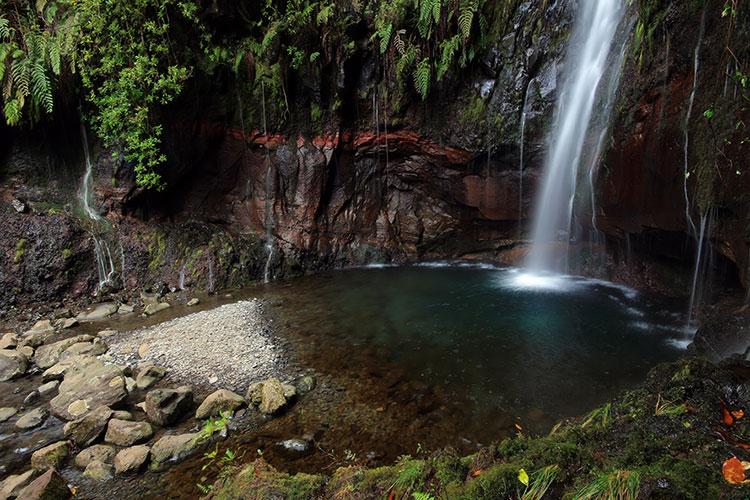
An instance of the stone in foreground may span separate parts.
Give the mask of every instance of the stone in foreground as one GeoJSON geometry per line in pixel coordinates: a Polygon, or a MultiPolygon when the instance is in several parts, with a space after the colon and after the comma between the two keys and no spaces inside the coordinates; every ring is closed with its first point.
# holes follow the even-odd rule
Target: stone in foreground
{"type": "Polygon", "coordinates": [[[64,427],[64,435],[75,443],[78,447],[85,447],[95,442],[103,433],[113,413],[109,407],[105,406],[100,406],[80,419],[66,423],[64,427]]]}
{"type": "Polygon", "coordinates": [[[246,403],[243,397],[231,391],[224,389],[220,389],[209,395],[201,404],[196,411],[196,418],[203,419],[219,415],[222,411],[233,411],[243,406],[246,403]]]}
{"type": "Polygon", "coordinates": [[[127,396],[124,380],[121,369],[113,365],[107,365],[95,358],[89,357],[77,357],[68,361],[72,362],[77,361],[66,369],[63,381],[59,387],[59,394],[49,402],[53,413],[66,420],[73,420],[82,417],[95,408],[102,406],[112,406],[124,400],[127,396]]]}
{"type": "Polygon", "coordinates": [[[28,368],[28,359],[23,355],[15,350],[5,349],[0,351],[0,382],[12,380],[25,374],[28,368]]]}
{"type": "Polygon", "coordinates": [[[138,422],[115,419],[109,421],[105,438],[105,442],[111,443],[120,446],[126,447],[150,439],[153,434],[152,426],[147,422],[138,422]]]}
{"type": "Polygon", "coordinates": [[[33,453],[31,457],[31,464],[34,469],[39,470],[44,470],[52,468],[58,468],[63,464],[69,453],[70,449],[70,443],[67,441],[59,441],[38,450],[33,453]]]}
{"type": "Polygon", "coordinates": [[[139,445],[124,449],[117,453],[114,459],[115,474],[122,474],[139,471],[147,461],[150,451],[149,447],[144,445],[139,445]]]}
{"type": "Polygon", "coordinates": [[[151,468],[156,469],[168,461],[177,462],[183,459],[193,452],[198,443],[199,433],[188,433],[188,434],[164,436],[155,443],[151,449],[151,468]]]}
{"type": "Polygon", "coordinates": [[[294,386],[281,383],[277,378],[272,378],[265,381],[254,383],[248,389],[246,398],[248,402],[258,407],[261,412],[265,414],[274,414],[285,408],[288,404],[296,395],[296,390],[294,386]]]}
{"type": "Polygon", "coordinates": [[[28,485],[31,481],[38,473],[38,471],[31,469],[21,474],[8,476],[0,485],[0,499],[15,498],[24,487],[28,485]]]}
{"type": "Polygon", "coordinates": [[[39,407],[24,414],[16,421],[15,426],[17,429],[24,430],[31,429],[40,425],[46,420],[49,415],[47,409],[43,407],[39,407]]]}
{"type": "Polygon", "coordinates": [[[65,481],[54,469],[50,469],[33,481],[19,493],[17,500],[66,500],[71,498],[72,494],[65,481]]]}
{"type": "Polygon", "coordinates": [[[105,481],[113,478],[113,467],[110,465],[105,463],[98,460],[93,460],[95,461],[90,462],[83,473],[83,475],[92,479],[96,481],[105,481]]]}
{"type": "Polygon", "coordinates": [[[84,469],[93,461],[99,461],[104,463],[108,463],[115,457],[116,451],[115,447],[109,445],[97,444],[83,450],[76,455],[74,462],[77,467],[84,469]]]}
{"type": "Polygon", "coordinates": [[[176,389],[158,389],[150,391],[146,396],[145,401],[145,411],[150,421],[161,426],[168,426],[178,421],[193,405],[193,396],[192,389],[188,386],[183,386],[176,389]]]}

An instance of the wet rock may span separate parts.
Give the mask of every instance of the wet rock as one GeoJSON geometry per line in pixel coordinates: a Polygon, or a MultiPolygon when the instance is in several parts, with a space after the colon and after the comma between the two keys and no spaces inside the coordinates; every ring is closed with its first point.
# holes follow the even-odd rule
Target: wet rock
{"type": "Polygon", "coordinates": [[[130,314],[134,312],[134,307],[130,305],[126,304],[121,304],[118,308],[118,314],[123,315],[130,314]]]}
{"type": "Polygon", "coordinates": [[[151,449],[151,468],[158,468],[167,461],[177,462],[185,458],[196,448],[199,435],[198,433],[188,433],[188,434],[164,436],[155,443],[151,449]]]}
{"type": "Polygon", "coordinates": [[[46,344],[41,346],[36,349],[33,360],[36,365],[42,369],[46,369],[51,367],[59,362],[61,354],[67,349],[76,343],[89,342],[94,338],[89,335],[79,335],[50,344],[46,344]]]}
{"type": "Polygon", "coordinates": [[[38,393],[42,396],[48,395],[53,392],[57,389],[59,385],[59,381],[55,380],[47,382],[37,388],[38,393]]]}
{"type": "Polygon", "coordinates": [[[109,463],[116,456],[116,450],[113,446],[101,444],[97,444],[87,448],[78,453],[75,458],[75,465],[80,468],[85,469],[92,461],[99,461],[105,463],[109,463]]]}
{"type": "Polygon", "coordinates": [[[153,386],[158,381],[162,379],[166,375],[166,371],[164,368],[153,365],[145,365],[138,374],[136,378],[136,385],[138,389],[145,390],[153,386]]]}
{"type": "Polygon", "coordinates": [[[296,390],[294,386],[281,383],[277,378],[272,378],[265,381],[253,383],[248,389],[246,397],[247,401],[257,407],[263,414],[274,414],[286,407],[296,394],[296,390]]]}
{"type": "Polygon", "coordinates": [[[68,318],[62,321],[61,328],[64,329],[69,329],[78,326],[79,322],[76,318],[68,318]]]}
{"type": "Polygon", "coordinates": [[[112,302],[108,303],[104,303],[96,305],[92,311],[82,313],[77,316],[77,320],[84,322],[103,320],[117,312],[119,306],[115,303],[112,302]]]}
{"type": "Polygon", "coordinates": [[[88,464],[83,473],[83,475],[96,481],[106,481],[112,479],[113,475],[113,467],[110,465],[98,460],[94,460],[88,464]]]}
{"type": "Polygon", "coordinates": [[[164,302],[157,302],[159,303],[145,305],[144,312],[145,316],[150,316],[155,314],[163,310],[170,308],[172,306],[168,303],[164,302]]]}
{"type": "Polygon", "coordinates": [[[294,384],[299,394],[305,394],[313,390],[316,386],[316,378],[310,375],[306,375],[299,378],[294,384]]]}
{"type": "Polygon", "coordinates": [[[105,442],[111,443],[120,446],[126,447],[150,439],[153,434],[153,427],[147,422],[138,422],[115,419],[109,421],[105,438],[105,442]]]}
{"type": "Polygon", "coordinates": [[[19,213],[25,213],[28,209],[27,205],[19,199],[13,198],[11,201],[11,205],[16,212],[19,213]]]}
{"type": "Polygon", "coordinates": [[[276,446],[279,450],[280,453],[288,459],[294,459],[303,457],[309,455],[312,451],[311,442],[305,439],[295,438],[291,438],[277,443],[276,446]]]}
{"type": "Polygon", "coordinates": [[[26,413],[19,417],[14,426],[18,429],[23,430],[31,429],[39,426],[46,420],[49,415],[48,410],[44,407],[40,407],[26,413]]]}
{"type": "Polygon", "coordinates": [[[12,333],[6,333],[0,340],[0,350],[11,349],[16,348],[19,342],[19,337],[12,333]]]}
{"type": "Polygon", "coordinates": [[[243,397],[235,393],[225,389],[220,389],[209,395],[201,404],[196,411],[196,419],[205,419],[210,417],[219,415],[222,411],[233,411],[244,405],[245,401],[243,397]]]}
{"type": "Polygon", "coordinates": [[[103,433],[114,412],[108,406],[100,406],[89,413],[80,419],[66,423],[64,427],[64,436],[80,447],[86,447],[98,440],[103,433]]]}
{"type": "Polygon", "coordinates": [[[15,350],[6,349],[4,350],[0,350],[0,382],[12,380],[25,374],[28,368],[28,362],[27,357],[15,350]]]}
{"type": "Polygon", "coordinates": [[[40,396],[40,392],[36,389],[32,391],[24,398],[23,403],[24,406],[32,404],[38,400],[39,400],[40,396]]]}
{"type": "Polygon", "coordinates": [[[189,300],[186,305],[190,307],[196,306],[200,304],[200,300],[197,298],[193,298],[189,300]]]}
{"type": "Polygon", "coordinates": [[[26,345],[35,348],[44,343],[55,334],[54,328],[50,320],[43,320],[36,323],[31,329],[24,333],[21,343],[22,345],[26,345]]]}
{"type": "Polygon", "coordinates": [[[0,422],[5,422],[16,414],[18,410],[16,408],[8,407],[4,407],[0,408],[0,422]]]}
{"type": "Polygon", "coordinates": [[[65,372],[64,380],[59,387],[59,394],[50,401],[51,410],[56,415],[66,420],[74,420],[81,417],[94,408],[101,406],[113,406],[125,399],[127,395],[124,378],[121,369],[114,365],[107,365],[95,358],[89,357],[74,357],[69,360],[72,364],[65,372]]]}
{"type": "Polygon", "coordinates": [[[16,498],[21,490],[30,483],[33,478],[38,474],[38,471],[31,469],[21,474],[8,476],[0,485],[0,499],[16,498]]]}
{"type": "Polygon", "coordinates": [[[70,443],[67,441],[59,441],[35,451],[31,457],[31,466],[37,470],[46,470],[52,468],[59,468],[64,462],[70,451],[70,443]]]}
{"type": "Polygon", "coordinates": [[[50,469],[26,486],[18,495],[17,500],[66,500],[71,498],[72,494],[65,481],[54,469],[50,469]]]}
{"type": "Polygon", "coordinates": [[[145,411],[150,421],[161,426],[168,426],[178,421],[180,417],[190,410],[193,404],[193,396],[192,389],[188,386],[183,386],[176,389],[158,389],[150,391],[146,396],[145,403],[145,411]]]}
{"type": "Polygon", "coordinates": [[[139,445],[124,449],[118,452],[114,459],[114,465],[116,474],[122,474],[139,471],[144,465],[148,459],[150,452],[149,446],[139,445]]]}

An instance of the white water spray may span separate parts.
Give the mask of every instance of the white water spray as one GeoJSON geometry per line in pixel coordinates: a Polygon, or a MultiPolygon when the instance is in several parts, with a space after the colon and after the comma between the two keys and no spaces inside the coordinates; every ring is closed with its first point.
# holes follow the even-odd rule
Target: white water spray
{"type": "Polygon", "coordinates": [[[684,185],[685,211],[686,221],[691,235],[695,236],[697,231],[694,223],[690,214],[690,204],[688,188],[689,168],[689,125],[691,117],[698,84],[700,57],[700,50],[704,35],[705,29],[705,21],[706,13],[704,8],[702,16],[698,40],[694,53],[694,73],[692,90],[690,96],[684,124],[684,185]]]}
{"type": "Polygon", "coordinates": [[[79,201],[85,215],[91,222],[92,227],[90,233],[93,238],[98,277],[97,291],[102,289],[106,285],[111,284],[116,273],[114,262],[110,248],[103,235],[109,230],[109,222],[103,218],[93,206],[93,170],[90,155],[86,129],[81,121],[81,132],[86,170],[78,193],[79,201]]]}
{"type": "MultiPolygon", "coordinates": [[[[566,246],[570,238],[570,230],[578,170],[598,91],[600,84],[613,65],[608,62],[625,9],[622,0],[582,1],[567,56],[568,75],[558,99],[556,116],[551,139],[551,147],[546,163],[543,184],[538,196],[533,235],[534,241],[527,264],[532,272],[562,270],[555,257],[554,243],[562,240],[566,246]]],[[[606,124],[609,118],[605,117],[601,122],[606,124]]],[[[625,44],[625,36],[621,42],[625,44]]]]}

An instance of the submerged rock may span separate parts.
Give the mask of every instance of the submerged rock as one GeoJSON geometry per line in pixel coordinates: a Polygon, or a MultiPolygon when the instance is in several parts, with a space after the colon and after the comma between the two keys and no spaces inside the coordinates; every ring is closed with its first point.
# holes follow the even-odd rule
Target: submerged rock
{"type": "Polygon", "coordinates": [[[150,391],[146,396],[144,409],[150,421],[161,426],[168,426],[178,421],[186,412],[190,410],[193,404],[193,397],[192,388],[188,386],[183,386],[176,389],[158,389],[150,391]]]}
{"type": "Polygon", "coordinates": [[[235,393],[225,389],[220,389],[209,395],[201,404],[196,411],[196,419],[203,419],[219,415],[222,411],[233,411],[241,407],[245,404],[245,399],[241,396],[235,393]]]}
{"type": "Polygon", "coordinates": [[[200,301],[198,298],[193,298],[189,300],[186,305],[190,307],[196,306],[199,305],[200,301]]]}
{"type": "Polygon", "coordinates": [[[34,469],[40,470],[44,470],[52,468],[59,468],[63,463],[67,457],[70,451],[70,441],[59,441],[35,451],[31,457],[31,464],[34,469]]]}
{"type": "Polygon", "coordinates": [[[143,445],[139,445],[124,449],[118,452],[114,459],[114,465],[116,474],[123,474],[132,472],[136,472],[142,468],[148,459],[150,451],[150,447],[143,445]]]}
{"type": "Polygon", "coordinates": [[[253,383],[248,389],[246,397],[248,402],[258,407],[261,412],[265,414],[274,414],[286,407],[289,402],[296,396],[296,388],[289,384],[284,384],[274,377],[265,381],[253,383]]]}

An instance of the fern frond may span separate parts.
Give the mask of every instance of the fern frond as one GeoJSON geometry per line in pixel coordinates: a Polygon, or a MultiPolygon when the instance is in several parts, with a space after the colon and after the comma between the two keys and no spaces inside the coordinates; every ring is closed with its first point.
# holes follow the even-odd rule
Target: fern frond
{"type": "Polygon", "coordinates": [[[431,7],[433,19],[436,25],[440,22],[442,8],[442,4],[441,0],[432,0],[432,4],[431,7]]]}
{"type": "Polygon", "coordinates": [[[411,66],[414,62],[416,58],[416,49],[411,45],[408,49],[407,48],[397,62],[396,67],[396,74],[399,80],[403,81],[403,78],[406,72],[411,66]]]}
{"type": "Polygon", "coordinates": [[[32,97],[33,101],[40,105],[47,113],[52,113],[53,109],[53,100],[51,83],[44,67],[41,63],[38,62],[33,65],[31,72],[31,83],[32,97]]]}
{"type": "Polygon", "coordinates": [[[31,61],[25,56],[15,60],[11,66],[12,80],[16,90],[24,96],[28,96],[30,87],[30,77],[31,61]]]}
{"type": "Polygon", "coordinates": [[[464,0],[461,5],[458,20],[459,29],[465,41],[470,37],[473,20],[478,7],[478,0],[464,0]]]}
{"type": "Polygon", "coordinates": [[[55,75],[60,75],[61,71],[61,46],[60,41],[58,37],[53,37],[48,45],[48,55],[50,63],[50,67],[55,75]]]}
{"type": "Polygon", "coordinates": [[[387,51],[390,41],[392,33],[393,27],[392,23],[388,23],[381,28],[378,33],[380,38],[380,53],[383,54],[387,51]]]}
{"type": "Polygon", "coordinates": [[[3,110],[6,121],[7,124],[11,126],[18,124],[21,118],[21,107],[19,101],[16,99],[10,99],[5,102],[3,110]]]}
{"type": "Polygon", "coordinates": [[[460,41],[459,35],[456,35],[450,39],[444,40],[441,44],[441,58],[437,66],[436,77],[438,81],[441,81],[453,62],[454,56],[459,47],[460,41]]]}
{"type": "Polygon", "coordinates": [[[414,86],[422,98],[422,100],[426,99],[429,90],[431,75],[431,66],[429,57],[424,57],[417,65],[414,72],[414,86]]]}
{"type": "Polygon", "coordinates": [[[400,55],[404,55],[405,47],[405,43],[401,37],[401,34],[403,34],[406,32],[403,30],[399,30],[394,36],[393,43],[397,51],[400,55]]]}
{"type": "Polygon", "coordinates": [[[13,34],[13,30],[10,26],[9,20],[3,16],[0,16],[0,39],[11,39],[13,34]]]}

